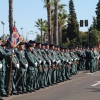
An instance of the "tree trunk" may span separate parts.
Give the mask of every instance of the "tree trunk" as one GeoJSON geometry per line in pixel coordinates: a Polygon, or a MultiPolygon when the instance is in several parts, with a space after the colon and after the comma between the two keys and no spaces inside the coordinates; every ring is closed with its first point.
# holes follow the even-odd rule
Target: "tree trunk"
{"type": "Polygon", "coordinates": [[[9,28],[10,34],[13,27],[13,0],[9,0],[9,28]]]}
{"type": "Polygon", "coordinates": [[[58,25],[58,31],[59,43],[60,47],[62,44],[62,26],[59,22],[58,25]]]}
{"type": "Polygon", "coordinates": [[[58,1],[56,0],[54,2],[55,9],[54,12],[54,32],[55,36],[56,44],[59,45],[58,40],[58,1]]]}
{"type": "Polygon", "coordinates": [[[51,44],[53,44],[53,28],[51,28],[51,44]]]}
{"type": "Polygon", "coordinates": [[[48,15],[47,13],[48,17],[48,32],[49,36],[48,34],[49,38],[49,45],[51,42],[51,8],[50,3],[47,7],[47,11],[48,15]]]}
{"type": "Polygon", "coordinates": [[[43,32],[41,28],[41,43],[43,43],[43,32]]]}

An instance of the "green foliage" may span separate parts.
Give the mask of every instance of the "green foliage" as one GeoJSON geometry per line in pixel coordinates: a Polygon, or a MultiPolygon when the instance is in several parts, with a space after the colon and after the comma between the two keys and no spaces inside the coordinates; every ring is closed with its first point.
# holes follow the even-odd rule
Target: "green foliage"
{"type": "Polygon", "coordinates": [[[100,41],[100,31],[99,31],[95,29],[96,30],[91,30],[89,33],[89,41],[90,39],[89,43],[90,41],[90,46],[94,46],[97,45],[98,41],[100,41]]]}
{"type": "Polygon", "coordinates": [[[96,28],[99,32],[100,30],[100,0],[99,1],[97,4],[96,11],[97,18],[96,16],[97,20],[97,27],[96,28]]]}
{"type": "Polygon", "coordinates": [[[93,18],[93,22],[91,26],[90,27],[89,31],[96,29],[97,25],[97,20],[94,16],[93,18]]]}
{"type": "Polygon", "coordinates": [[[67,32],[67,34],[68,32],[67,37],[69,37],[70,40],[72,40],[78,37],[79,31],[79,26],[77,20],[76,13],[75,12],[73,0],[70,0],[69,3],[69,16],[70,16],[68,24],[67,32]]]}
{"type": "Polygon", "coordinates": [[[85,46],[87,46],[88,40],[86,39],[88,39],[87,35],[88,37],[87,33],[81,31],[80,30],[79,35],[77,39],[76,44],[82,47],[85,46]]]}
{"type": "Polygon", "coordinates": [[[42,19],[43,18],[39,19],[37,20],[39,21],[34,22],[37,24],[35,26],[40,30],[47,32],[47,21],[42,19]]]}
{"type": "Polygon", "coordinates": [[[41,42],[41,37],[38,33],[36,37],[36,42],[41,42]]]}
{"type": "MultiPolygon", "coordinates": [[[[75,47],[77,45],[77,46],[81,46],[84,47],[84,46],[87,46],[87,34],[86,33],[81,31],[79,33],[78,37],[75,38],[71,40],[67,37],[66,40],[64,40],[64,42],[63,42],[63,46],[67,46],[67,47],[70,47],[71,46],[71,47],[75,47]],[[66,42],[65,42],[66,41],[66,42]]],[[[64,33],[66,33],[66,31],[65,32],[63,32],[63,35],[64,35],[64,33]]]]}

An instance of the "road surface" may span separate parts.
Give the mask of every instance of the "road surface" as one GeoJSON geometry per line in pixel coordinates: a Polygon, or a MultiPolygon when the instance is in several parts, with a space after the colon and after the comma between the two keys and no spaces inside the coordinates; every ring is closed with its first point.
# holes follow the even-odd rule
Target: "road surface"
{"type": "Polygon", "coordinates": [[[67,81],[57,84],[59,85],[50,86],[44,89],[41,89],[35,92],[31,93],[23,94],[15,96],[11,96],[3,99],[6,100],[100,100],[100,73],[99,71],[92,74],[91,74],[87,71],[80,71],[79,74],[75,75],[70,78],[72,79],[67,81]]]}

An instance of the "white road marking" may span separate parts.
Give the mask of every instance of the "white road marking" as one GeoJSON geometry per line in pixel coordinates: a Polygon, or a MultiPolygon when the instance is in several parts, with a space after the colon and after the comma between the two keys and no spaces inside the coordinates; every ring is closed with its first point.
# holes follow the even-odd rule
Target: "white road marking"
{"type": "Polygon", "coordinates": [[[96,86],[100,84],[100,81],[95,81],[98,82],[90,86],[96,86]]]}

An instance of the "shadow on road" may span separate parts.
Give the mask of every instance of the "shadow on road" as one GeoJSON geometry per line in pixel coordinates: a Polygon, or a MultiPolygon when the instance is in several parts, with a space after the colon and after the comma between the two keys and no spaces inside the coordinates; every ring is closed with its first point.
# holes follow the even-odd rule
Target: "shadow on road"
{"type": "Polygon", "coordinates": [[[97,88],[86,88],[92,91],[89,92],[100,92],[100,87],[99,89],[97,88]]]}

